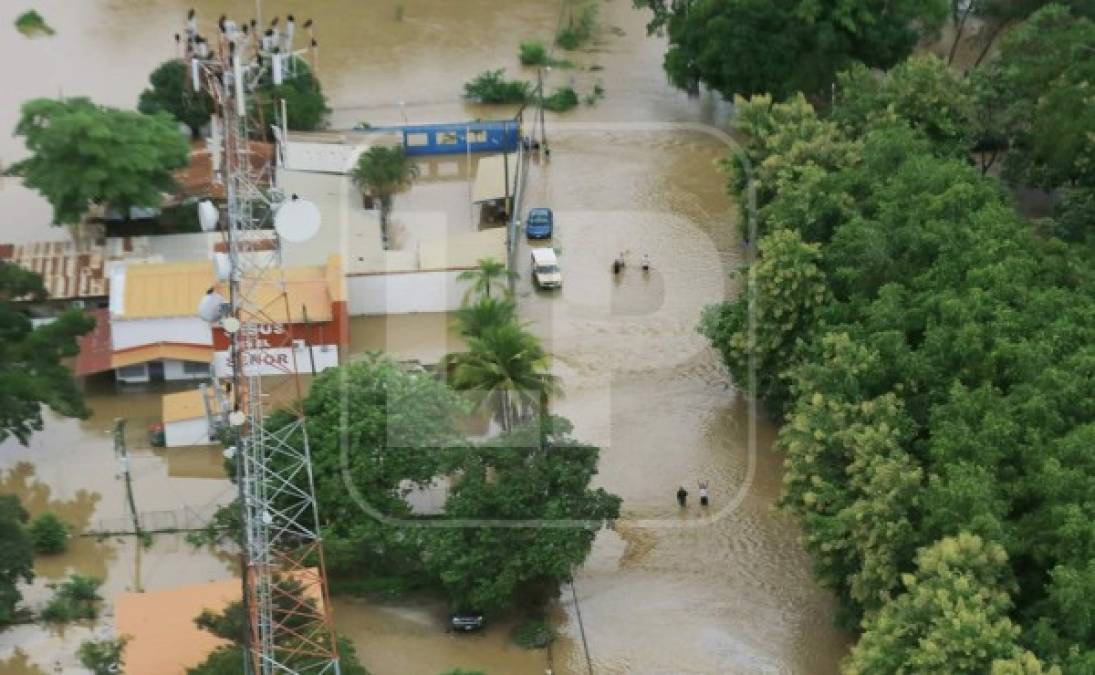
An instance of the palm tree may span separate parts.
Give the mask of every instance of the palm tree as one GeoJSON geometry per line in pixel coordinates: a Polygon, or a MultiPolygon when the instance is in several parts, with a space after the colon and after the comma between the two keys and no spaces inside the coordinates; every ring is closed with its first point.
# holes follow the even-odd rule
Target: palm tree
{"type": "Polygon", "coordinates": [[[471,281],[472,285],[465,294],[463,303],[468,304],[473,294],[477,294],[481,297],[490,298],[492,287],[500,287],[503,293],[508,293],[508,287],[504,284],[504,280],[515,278],[516,274],[506,268],[506,265],[491,258],[479,259],[477,268],[464,271],[457,278],[461,281],[471,281]]]}
{"type": "Polygon", "coordinates": [[[560,380],[547,371],[547,356],[538,338],[514,322],[486,327],[480,335],[468,340],[469,352],[455,356],[455,368],[453,374],[453,385],[455,389],[474,391],[482,394],[478,405],[493,404],[505,432],[512,430],[515,424],[544,408],[549,397],[561,393],[560,380]]]}
{"type": "Polygon", "coordinates": [[[350,174],[353,181],[363,195],[368,195],[378,200],[380,204],[380,221],[384,248],[388,248],[389,242],[388,221],[392,206],[392,198],[395,193],[409,186],[419,176],[419,166],[407,156],[402,146],[374,146],[361,154],[355,167],[350,174]]]}
{"type": "Polygon", "coordinates": [[[486,329],[491,327],[516,322],[516,305],[512,300],[485,297],[473,304],[464,306],[455,313],[457,329],[462,336],[466,338],[480,337],[486,329]]]}

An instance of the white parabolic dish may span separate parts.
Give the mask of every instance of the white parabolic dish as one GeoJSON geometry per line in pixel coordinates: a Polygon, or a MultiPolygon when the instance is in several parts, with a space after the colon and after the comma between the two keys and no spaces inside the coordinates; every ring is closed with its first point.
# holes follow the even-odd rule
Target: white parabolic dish
{"type": "Polygon", "coordinates": [[[276,214],[274,225],[278,235],[290,243],[301,243],[309,240],[316,235],[320,227],[320,213],[318,207],[313,203],[293,195],[291,199],[281,205],[276,214]]]}

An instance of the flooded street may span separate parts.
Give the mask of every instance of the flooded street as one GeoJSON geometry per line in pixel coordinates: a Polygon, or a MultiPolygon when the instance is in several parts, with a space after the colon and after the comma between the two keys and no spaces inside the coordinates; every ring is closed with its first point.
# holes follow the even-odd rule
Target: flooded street
{"type": "MultiPolygon", "coordinates": [[[[571,81],[582,95],[603,82],[605,99],[548,119],[551,162],[532,165],[524,207],[552,206],[564,289],[553,295],[531,290],[525,243],[518,248],[520,313],[544,339],[566,391],[555,410],[573,421],[578,438],[603,447],[598,484],[623,497],[623,514],[615,532],[602,532],[587,563],[561,597],[552,617],[562,636],[549,653],[515,648],[503,623],[471,637],[445,634],[441,605],[418,600],[388,603],[336,598],[333,609],[338,629],[354,639],[364,664],[378,675],[435,675],[448,667],[480,668],[491,675],[540,674],[550,664],[559,675],[591,672],[599,673],[834,673],[848,641],[833,625],[834,600],[815,586],[793,521],[773,509],[780,490],[781,459],[769,450],[776,430],[731,385],[714,352],[695,330],[702,307],[736,292],[729,273],[742,263],[736,213],[714,163],[728,152],[723,138],[699,126],[726,127],[728,107],[710,96],[692,100],[667,85],[661,67],[664,43],[644,36],[646,17],[625,0],[600,2],[602,35],[592,49],[565,55],[582,68],[550,72],[548,90],[571,81]],[[695,505],[696,482],[710,481],[713,502],[707,512],[695,505]],[[691,508],[681,513],[672,496],[680,484],[692,492],[691,508]],[[609,273],[610,261],[623,250],[630,265],[618,280],[609,273]],[[637,269],[643,252],[654,258],[649,275],[637,269]]],[[[333,125],[501,118],[511,110],[470,105],[461,100],[462,83],[483,70],[499,68],[535,80],[535,70],[521,68],[515,55],[522,39],[550,39],[558,18],[559,3],[539,0],[437,2],[428,0],[360,2],[328,0],[308,4],[320,44],[320,75],[331,100],[333,125]]],[[[232,498],[235,488],[222,476],[219,451],[202,449],[149,450],[144,431],[159,415],[158,392],[116,394],[109,383],[93,382],[89,390],[90,420],[63,420],[50,415],[27,449],[10,440],[0,447],[0,492],[16,492],[33,514],[51,509],[79,529],[101,529],[126,517],[124,493],[108,432],[116,415],[129,418],[138,508],[184,524],[232,498]]],[[[152,67],[174,53],[173,33],[192,4],[208,27],[220,12],[250,17],[255,3],[244,0],[47,0],[34,5],[59,32],[52,39],[0,39],[0,58],[34,65],[5,71],[0,96],[0,129],[13,128],[19,102],[35,96],[88,95],[105,104],[132,106],[152,67]]],[[[32,606],[46,598],[45,584],[73,571],[103,577],[105,598],[140,586],[149,590],[234,576],[232,556],[193,549],[173,534],[138,552],[132,540],[83,538],[59,558],[38,560],[40,578],[26,595],[32,606]]],[[[444,313],[352,319],[351,352],[385,349],[399,359],[429,362],[461,346],[444,313]]],[[[72,628],[62,637],[28,626],[0,632],[0,674],[52,672],[53,660],[36,660],[36,654],[71,653],[95,628],[72,628]]],[[[0,179],[1,243],[64,237],[64,229],[49,227],[49,207],[12,179],[0,179]]],[[[455,220],[468,217],[458,202],[467,187],[462,174],[396,200],[395,211],[432,208],[455,220]]],[[[23,153],[17,139],[0,133],[0,161],[8,165],[23,153]]],[[[304,3],[263,0],[264,17],[299,10],[304,3]]],[[[8,30],[19,8],[0,6],[0,29],[8,30]]]]}

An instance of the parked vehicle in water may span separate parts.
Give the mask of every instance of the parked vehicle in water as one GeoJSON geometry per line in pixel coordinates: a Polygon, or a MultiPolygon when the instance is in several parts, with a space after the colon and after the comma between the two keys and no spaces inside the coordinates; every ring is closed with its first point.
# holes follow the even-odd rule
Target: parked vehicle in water
{"type": "Polygon", "coordinates": [[[462,632],[469,632],[481,629],[483,627],[484,619],[482,613],[475,611],[460,611],[452,614],[450,618],[451,629],[462,632]]]}
{"type": "Polygon", "coordinates": [[[528,239],[550,239],[553,235],[553,211],[549,208],[534,208],[529,211],[525,225],[526,235],[528,239]]]}
{"type": "Polygon", "coordinates": [[[562,284],[561,272],[555,252],[552,248],[535,248],[531,253],[533,280],[536,286],[542,289],[556,289],[561,288],[562,284]]]}

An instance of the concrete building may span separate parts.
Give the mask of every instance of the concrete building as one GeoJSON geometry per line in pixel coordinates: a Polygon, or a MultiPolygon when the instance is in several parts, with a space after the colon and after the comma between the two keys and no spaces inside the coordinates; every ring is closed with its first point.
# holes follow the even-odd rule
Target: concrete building
{"type": "MultiPolygon", "coordinates": [[[[93,332],[81,338],[75,371],[80,376],[113,370],[117,379],[124,383],[143,383],[155,380],[203,380],[231,374],[230,341],[226,333],[196,316],[198,302],[211,288],[228,295],[215,278],[211,261],[121,265],[111,273],[109,308],[95,310],[97,325],[93,332]]],[[[324,264],[289,268],[284,271],[286,297],[284,301],[270,288],[268,298],[251,298],[264,307],[272,323],[259,327],[264,349],[247,355],[246,370],[257,369],[260,375],[320,371],[338,364],[340,348],[348,344],[348,322],[341,262],[333,255],[324,264]]]]}

